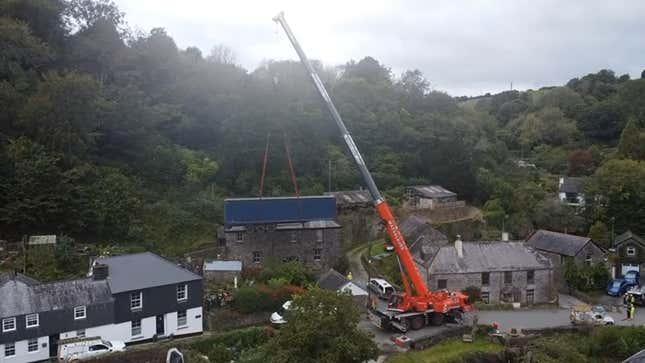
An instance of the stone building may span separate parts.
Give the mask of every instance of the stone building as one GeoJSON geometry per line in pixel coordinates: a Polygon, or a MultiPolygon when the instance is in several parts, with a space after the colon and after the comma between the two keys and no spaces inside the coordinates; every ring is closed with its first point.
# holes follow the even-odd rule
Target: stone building
{"type": "Polygon", "coordinates": [[[284,262],[295,260],[315,269],[327,269],[333,266],[342,253],[341,244],[341,227],[336,220],[336,202],[333,196],[309,196],[311,197],[255,198],[225,199],[225,235],[227,255],[228,259],[242,260],[244,266],[261,265],[272,259],[284,262]]]}
{"type": "Polygon", "coordinates": [[[404,191],[404,207],[415,209],[430,209],[462,207],[465,206],[464,201],[457,201],[457,194],[438,185],[427,185],[425,186],[414,186],[406,187],[404,191]]]}
{"type": "Polygon", "coordinates": [[[645,241],[639,236],[629,231],[628,231],[616,237],[613,246],[616,253],[616,265],[614,269],[614,276],[619,275],[623,275],[627,272],[633,270],[637,271],[642,275],[645,271],[645,241]]]}
{"type": "Polygon", "coordinates": [[[368,190],[350,190],[346,191],[326,192],[325,195],[333,196],[336,200],[336,205],[339,212],[350,211],[365,208],[372,208],[373,204],[371,197],[368,190]]]}
{"type": "Polygon", "coordinates": [[[443,289],[461,291],[470,286],[480,287],[482,294],[482,300],[486,303],[515,302],[525,304],[544,303],[554,301],[556,297],[556,292],[554,288],[554,271],[549,259],[521,242],[494,241],[490,242],[463,242],[458,239],[454,244],[443,246],[439,248],[437,253],[418,267],[427,278],[428,287],[433,290],[439,290],[443,289]]]}
{"type": "Polygon", "coordinates": [[[531,234],[526,241],[526,243],[546,256],[550,259],[554,267],[558,269],[562,266],[567,258],[572,258],[578,265],[587,264],[591,264],[605,261],[605,254],[603,250],[590,239],[592,238],[550,231],[540,229],[531,234]]]}
{"type": "Polygon", "coordinates": [[[585,178],[577,177],[561,177],[559,180],[559,184],[558,197],[561,202],[568,205],[573,206],[584,206],[585,202],[584,187],[585,178]]]}

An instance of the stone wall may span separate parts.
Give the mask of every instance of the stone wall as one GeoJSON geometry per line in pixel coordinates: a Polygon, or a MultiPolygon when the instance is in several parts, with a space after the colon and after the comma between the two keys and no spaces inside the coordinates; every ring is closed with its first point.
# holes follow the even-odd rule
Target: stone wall
{"type": "Polygon", "coordinates": [[[227,258],[242,260],[244,266],[261,265],[271,259],[279,261],[295,259],[316,270],[325,270],[331,268],[342,254],[341,243],[341,228],[313,229],[285,230],[279,230],[269,227],[264,230],[250,230],[242,233],[242,241],[238,241],[237,232],[226,232],[227,258]],[[314,261],[314,254],[316,249],[320,249],[320,261],[314,261]],[[254,251],[260,253],[260,262],[253,262],[254,251]],[[319,241],[319,233],[322,233],[322,241],[319,241]]]}

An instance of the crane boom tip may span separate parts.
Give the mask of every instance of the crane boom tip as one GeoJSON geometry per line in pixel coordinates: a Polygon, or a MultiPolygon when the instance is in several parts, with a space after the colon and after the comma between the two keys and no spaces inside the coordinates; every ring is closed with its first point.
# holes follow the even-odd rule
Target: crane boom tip
{"type": "Polygon", "coordinates": [[[284,11],[280,11],[277,15],[272,18],[273,21],[276,22],[280,22],[280,20],[284,19],[284,11]]]}

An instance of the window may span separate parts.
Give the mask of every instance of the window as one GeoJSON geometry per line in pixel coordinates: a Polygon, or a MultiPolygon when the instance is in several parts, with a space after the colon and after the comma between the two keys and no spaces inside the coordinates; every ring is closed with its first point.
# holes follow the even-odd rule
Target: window
{"type": "Polygon", "coordinates": [[[297,233],[296,231],[292,231],[290,234],[290,240],[292,243],[296,243],[297,241],[297,233]]]}
{"type": "Polygon", "coordinates": [[[447,289],[447,280],[445,279],[440,279],[436,282],[438,282],[438,289],[447,289]]]}
{"type": "Polygon", "coordinates": [[[525,273],[527,273],[527,284],[534,284],[534,272],[533,270],[529,270],[525,273]]]}
{"type": "Polygon", "coordinates": [[[488,286],[490,283],[490,273],[486,272],[485,272],[481,274],[482,286],[488,286]]]}
{"type": "Polygon", "coordinates": [[[316,261],[321,261],[322,249],[320,248],[314,248],[313,251],[313,260],[316,261]]]}
{"type": "Polygon", "coordinates": [[[177,316],[177,326],[179,327],[183,327],[187,326],[187,312],[185,311],[178,311],[177,316]]]}
{"type": "Polygon", "coordinates": [[[16,319],[14,316],[13,318],[9,318],[5,319],[2,320],[2,329],[3,333],[6,332],[15,331],[16,329],[16,319]]]}
{"type": "Polygon", "coordinates": [[[626,249],[626,252],[627,256],[635,256],[636,254],[636,248],[632,246],[628,246],[626,249]]]}
{"type": "Polygon", "coordinates": [[[74,318],[75,320],[82,319],[86,318],[86,307],[84,306],[74,307],[74,318]]]}
{"type": "Polygon", "coordinates": [[[130,294],[130,304],[131,310],[140,309],[142,308],[142,292],[135,292],[130,294]]]}
{"type": "Polygon", "coordinates": [[[508,271],[504,272],[504,283],[507,284],[511,284],[512,282],[512,273],[511,271],[508,271]]]}
{"type": "Polygon", "coordinates": [[[37,352],[38,350],[38,340],[36,339],[29,339],[28,342],[28,352],[37,352]]]}
{"type": "Polygon", "coordinates": [[[317,242],[323,242],[323,230],[316,230],[316,238],[317,242]]]}
{"type": "Polygon", "coordinates": [[[97,345],[92,345],[89,347],[89,351],[107,351],[108,349],[109,348],[105,345],[101,344],[95,344],[97,345]]]}
{"type": "Polygon", "coordinates": [[[287,257],[283,257],[282,262],[286,262],[299,261],[299,257],[297,256],[289,256],[287,257]]]}
{"type": "Polygon", "coordinates": [[[5,344],[4,353],[5,357],[10,357],[15,356],[15,343],[7,343],[5,344]]]}
{"type": "Polygon", "coordinates": [[[590,266],[592,263],[592,257],[591,255],[587,255],[585,259],[585,263],[590,266]]]}
{"type": "Polygon", "coordinates": [[[236,232],[236,241],[240,243],[242,243],[244,239],[244,232],[236,232]]]}
{"type": "Polygon", "coordinates": [[[76,333],[76,337],[78,338],[82,338],[86,337],[86,332],[83,328],[82,330],[78,330],[76,333]]]}
{"type": "Polygon", "coordinates": [[[253,251],[253,263],[260,263],[261,261],[261,252],[259,251],[253,251]]]}
{"type": "Polygon", "coordinates": [[[533,304],[534,302],[534,290],[532,289],[527,289],[526,292],[526,303],[529,304],[533,304]]]}
{"type": "Polygon", "coordinates": [[[133,337],[140,336],[142,333],[141,321],[140,319],[138,320],[133,320],[131,323],[131,336],[133,337]]]}
{"type": "Polygon", "coordinates": [[[182,284],[184,285],[178,285],[177,288],[177,300],[180,301],[186,301],[187,299],[187,284],[182,284]]]}
{"type": "Polygon", "coordinates": [[[482,292],[481,295],[481,299],[485,304],[489,304],[490,302],[490,297],[489,292],[482,292]]]}
{"type": "Polygon", "coordinates": [[[29,314],[31,315],[26,315],[26,326],[27,328],[38,327],[39,325],[39,318],[38,314],[29,314]]]}

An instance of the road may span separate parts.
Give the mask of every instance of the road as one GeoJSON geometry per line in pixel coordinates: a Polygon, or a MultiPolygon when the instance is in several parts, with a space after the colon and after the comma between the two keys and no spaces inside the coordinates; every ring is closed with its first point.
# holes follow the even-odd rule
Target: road
{"type": "Polygon", "coordinates": [[[363,267],[361,261],[361,255],[367,250],[367,245],[362,245],[351,250],[346,254],[349,264],[349,271],[351,271],[353,281],[364,287],[367,287],[368,277],[367,273],[363,267]]]}

